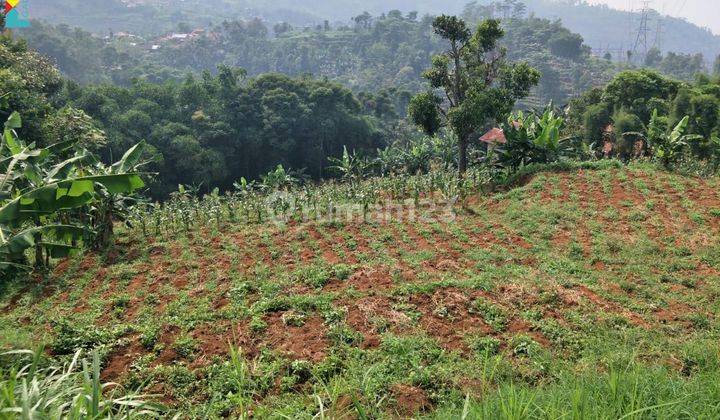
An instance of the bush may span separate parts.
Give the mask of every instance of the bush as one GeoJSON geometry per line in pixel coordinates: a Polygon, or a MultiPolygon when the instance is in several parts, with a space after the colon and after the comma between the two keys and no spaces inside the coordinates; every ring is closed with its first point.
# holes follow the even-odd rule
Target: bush
{"type": "Polygon", "coordinates": [[[583,52],[583,39],[581,35],[573,33],[569,31],[560,31],[552,35],[548,41],[549,46],[552,53],[558,56],[574,59],[580,56],[583,52]]]}
{"type": "Polygon", "coordinates": [[[487,355],[495,355],[499,352],[501,343],[499,339],[493,337],[484,336],[480,337],[470,337],[467,339],[468,345],[474,352],[482,356],[487,355]]]}
{"type": "Polygon", "coordinates": [[[501,332],[505,330],[508,324],[508,317],[503,309],[484,299],[480,298],[473,302],[470,309],[470,313],[477,313],[481,315],[486,323],[492,327],[496,331],[501,332]]]}
{"type": "Polygon", "coordinates": [[[625,110],[620,110],[613,115],[614,130],[616,145],[616,154],[623,159],[628,159],[634,156],[634,147],[636,142],[642,139],[638,133],[644,132],[644,127],[640,117],[625,110]]]}
{"type": "Polygon", "coordinates": [[[601,103],[589,106],[583,115],[584,137],[588,143],[600,143],[603,139],[603,132],[610,122],[611,117],[608,105],[604,103],[601,103]]]}
{"type": "Polygon", "coordinates": [[[78,349],[94,349],[101,345],[110,343],[114,338],[114,334],[110,331],[101,329],[94,325],[79,325],[71,323],[65,320],[61,320],[55,325],[56,336],[52,346],[54,354],[61,355],[71,354],[78,349]]]}

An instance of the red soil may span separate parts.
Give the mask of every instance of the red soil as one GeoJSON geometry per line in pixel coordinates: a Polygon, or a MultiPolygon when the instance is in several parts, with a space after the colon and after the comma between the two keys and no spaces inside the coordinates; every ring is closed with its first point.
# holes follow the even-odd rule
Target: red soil
{"type": "Polygon", "coordinates": [[[397,384],[392,386],[390,391],[395,404],[394,407],[396,414],[402,418],[410,418],[414,415],[431,409],[432,405],[424,390],[419,388],[402,384],[397,384]]]}
{"type": "Polygon", "coordinates": [[[264,342],[274,349],[292,358],[317,362],[323,360],[326,356],[330,344],[327,338],[327,329],[322,319],[316,315],[308,317],[305,321],[304,325],[298,327],[285,325],[282,318],[283,313],[273,313],[265,317],[265,321],[267,325],[266,337],[264,342]]]}

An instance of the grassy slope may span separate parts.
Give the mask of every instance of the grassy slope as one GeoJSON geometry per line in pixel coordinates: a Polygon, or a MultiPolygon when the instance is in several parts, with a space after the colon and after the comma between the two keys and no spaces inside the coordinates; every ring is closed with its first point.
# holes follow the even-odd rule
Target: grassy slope
{"type": "Polygon", "coordinates": [[[17,284],[8,286],[0,299],[0,347],[31,347],[41,340],[56,354],[70,353],[74,347],[102,345],[107,362],[103,377],[133,385],[147,384],[166,401],[196,415],[238,414],[241,407],[250,407],[256,415],[279,412],[291,416],[316,414],[321,400],[327,416],[364,411],[370,416],[407,415],[418,410],[440,417],[461,413],[465,394],[487,397],[467,406],[471,417],[493,416],[508,410],[546,415],[586,410],[611,419],[653,404],[667,417],[712,415],[720,403],[719,370],[720,302],[720,199],[717,179],[705,181],[663,173],[647,167],[634,166],[624,169],[538,174],[526,186],[474,204],[475,214],[460,215],[453,223],[405,222],[355,225],[231,226],[147,241],[126,233],[110,255],[87,255],[61,263],[49,283],[28,288],[17,284]],[[228,363],[229,343],[242,349],[245,362],[228,363]]]}

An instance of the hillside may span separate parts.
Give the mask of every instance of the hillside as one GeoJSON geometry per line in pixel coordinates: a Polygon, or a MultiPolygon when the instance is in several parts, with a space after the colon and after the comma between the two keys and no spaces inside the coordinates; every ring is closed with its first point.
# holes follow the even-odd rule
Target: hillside
{"type": "MultiPolygon", "coordinates": [[[[400,0],[381,1],[373,0],[322,0],[311,2],[280,0],[269,2],[262,0],[212,0],[201,2],[170,2],[166,0],[107,0],[95,1],[90,4],[76,0],[69,0],[61,4],[50,0],[33,0],[33,17],[55,23],[65,23],[98,33],[113,31],[131,31],[143,34],[157,34],[175,27],[179,21],[199,25],[217,24],[225,20],[259,17],[273,24],[284,20],[298,26],[322,24],[324,20],[346,24],[354,17],[366,11],[376,16],[394,9],[405,12],[416,11],[422,14],[459,14],[470,0],[453,0],[449,1],[427,0],[418,1],[400,0]]],[[[633,31],[639,20],[638,14],[585,3],[556,0],[523,0],[526,10],[539,17],[562,20],[563,24],[571,30],[582,35],[588,45],[598,50],[609,48],[621,55],[633,47],[636,37],[633,31]]],[[[662,50],[688,54],[702,53],[709,62],[720,53],[720,36],[685,20],[655,13],[652,17],[652,42],[654,38],[658,19],[662,21],[662,32],[660,41],[662,50]]],[[[496,0],[481,0],[473,3],[484,5],[504,2],[496,0]]],[[[517,1],[505,1],[512,7],[517,1]]]]}
{"type": "Polygon", "coordinates": [[[65,24],[79,27],[102,35],[110,31],[128,31],[146,33],[150,27],[152,32],[171,29],[170,15],[149,4],[142,4],[135,7],[130,7],[124,2],[120,0],[94,0],[90,2],[75,0],[68,0],[61,2],[50,0],[37,0],[32,2],[31,17],[56,24],[65,24]]]}
{"type": "MultiPolygon", "coordinates": [[[[430,64],[432,56],[448,48],[433,34],[430,19],[393,13],[374,17],[367,27],[362,26],[308,31],[297,29],[270,37],[271,28],[254,21],[236,21],[208,29],[209,33],[180,42],[120,37],[104,40],[81,30],[35,22],[33,27],[17,33],[26,40],[31,48],[52,58],[63,73],[80,84],[113,83],[128,87],[137,78],[159,82],[168,79],[183,79],[188,72],[199,74],[206,70],[214,71],[220,64],[241,67],[252,76],[273,72],[296,76],[310,74],[340,83],[356,92],[380,93],[392,101],[395,113],[401,116],[406,114],[408,95],[427,88],[421,74],[430,64]]],[[[541,107],[552,101],[561,105],[580,93],[607,82],[617,68],[611,62],[591,57],[579,36],[570,32],[558,22],[529,17],[506,22],[503,46],[507,47],[511,60],[526,61],[542,72],[543,76],[532,97],[524,104],[541,107]]],[[[479,22],[481,17],[470,14],[467,18],[471,25],[479,22]]]]}
{"type": "Polygon", "coordinates": [[[472,211],[459,210],[455,220],[409,219],[378,223],[292,223],[285,225],[206,224],[189,232],[142,236],[138,229],[123,231],[108,253],[78,255],[59,264],[48,281],[28,287],[13,282],[0,293],[0,348],[30,348],[42,341],[54,356],[70,355],[76,347],[100,347],[104,356],[103,378],[135,387],[145,385],[167,403],[193,416],[241,415],[244,407],[261,419],[270,414],[301,418],[319,414],[339,418],[408,416],[418,412],[441,417],[460,414],[466,394],[471,396],[473,413],[499,413],[510,392],[531,410],[555,407],[555,413],[578,412],[570,395],[580,382],[568,382],[568,374],[588,379],[587,394],[578,395],[593,413],[602,406],[610,419],[657,404],[650,412],[664,418],[710,416],[720,393],[714,379],[720,370],[720,253],[720,180],[689,178],[640,165],[619,168],[605,164],[603,169],[539,174],[509,192],[469,201],[472,211]],[[639,384],[623,379],[636,365],[646,373],[639,384]],[[241,348],[243,358],[229,362],[230,347],[241,348]],[[615,383],[622,398],[614,400],[605,391],[615,383]],[[608,384],[596,385],[608,373],[608,384]]]}
{"type": "MultiPolygon", "coordinates": [[[[550,0],[524,0],[529,10],[541,18],[560,19],[567,28],[582,35],[586,43],[598,51],[606,49],[616,50],[621,56],[628,50],[632,50],[637,36],[637,29],[640,19],[640,14],[615,9],[602,5],[590,5],[583,2],[569,6],[565,2],[550,0]]],[[[649,42],[655,43],[658,21],[661,22],[661,32],[658,40],[660,49],[664,52],[672,52],[688,54],[702,53],[709,63],[720,54],[720,36],[683,19],[662,15],[656,12],[651,15],[651,32],[649,42]]]]}

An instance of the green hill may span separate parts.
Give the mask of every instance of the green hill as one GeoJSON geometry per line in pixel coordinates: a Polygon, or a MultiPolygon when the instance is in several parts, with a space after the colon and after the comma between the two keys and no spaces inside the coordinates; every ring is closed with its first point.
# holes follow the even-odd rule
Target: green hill
{"type": "MultiPolygon", "coordinates": [[[[202,2],[169,2],[165,0],[152,0],[125,2],[118,0],[104,0],[89,2],[71,0],[60,3],[52,0],[33,0],[33,17],[55,23],[65,23],[99,33],[105,33],[109,30],[145,33],[160,33],[176,26],[179,21],[199,25],[217,24],[225,20],[260,17],[271,23],[287,21],[295,25],[311,25],[322,24],[324,20],[346,23],[353,17],[367,11],[375,16],[396,9],[406,12],[417,11],[421,14],[459,14],[470,0],[452,0],[448,1],[430,0],[417,1],[401,0],[378,1],[360,0],[321,0],[310,2],[290,0],[278,0],[271,2],[260,0],[210,0],[202,2]],[[135,7],[127,7],[126,3],[139,4],[135,7]]],[[[639,14],[576,1],[550,0],[499,1],[495,0],[482,0],[474,2],[481,5],[509,3],[511,7],[517,3],[526,4],[526,10],[539,17],[562,20],[563,24],[572,31],[581,34],[588,45],[598,50],[609,48],[623,56],[627,50],[632,50],[636,37],[634,30],[639,20],[639,14]]],[[[654,42],[657,22],[661,22],[660,46],[662,50],[688,54],[702,53],[709,62],[720,54],[720,36],[685,20],[653,13],[652,20],[653,24],[650,42],[654,42]]],[[[503,12],[498,10],[497,15],[501,16],[503,12]]]]}
{"type": "MultiPolygon", "coordinates": [[[[471,199],[468,210],[424,214],[417,218],[396,208],[390,220],[362,222],[361,215],[350,221],[249,224],[229,221],[233,211],[210,199],[197,207],[208,214],[175,212],[147,216],[148,225],[124,230],[108,253],[79,255],[60,263],[46,282],[5,284],[0,296],[0,348],[29,348],[45,342],[50,353],[62,359],[78,348],[101,348],[103,379],[146,389],[190,417],[240,416],[306,418],[365,418],[423,416],[460,417],[464,405],[467,418],[497,418],[512,409],[521,418],[557,417],[595,413],[602,419],[631,415],[666,418],[714,416],[720,396],[716,379],[720,371],[720,257],[718,178],[705,180],[666,173],[644,165],[619,166],[608,162],[593,169],[538,173],[522,186],[500,194],[471,199]],[[230,359],[230,348],[241,348],[242,358],[230,359]],[[174,219],[158,219],[174,213],[174,219]]],[[[385,206],[395,203],[389,190],[385,206]]],[[[377,185],[400,185],[386,179],[377,185]]]]}
{"type": "MultiPolygon", "coordinates": [[[[609,49],[622,51],[618,54],[624,55],[626,51],[633,49],[637,36],[637,28],[640,18],[640,14],[615,9],[602,5],[590,5],[584,2],[569,5],[562,1],[544,0],[525,0],[529,10],[540,17],[551,18],[559,18],[567,28],[582,35],[587,44],[598,50],[609,49]]],[[[683,19],[662,15],[654,11],[651,15],[652,27],[649,42],[654,45],[657,37],[658,45],[662,51],[690,54],[702,53],[709,63],[720,54],[720,36],[714,34],[708,29],[700,27],[683,19]],[[660,34],[656,37],[659,22],[660,24],[660,34]]]]}

